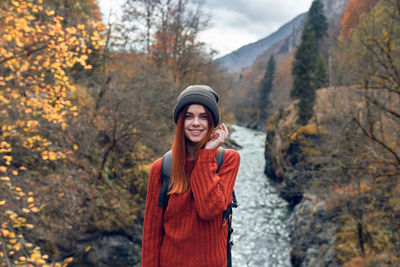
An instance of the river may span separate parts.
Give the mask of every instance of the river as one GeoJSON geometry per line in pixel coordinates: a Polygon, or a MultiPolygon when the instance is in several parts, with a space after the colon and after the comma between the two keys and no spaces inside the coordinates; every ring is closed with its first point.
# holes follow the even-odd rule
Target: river
{"type": "Polygon", "coordinates": [[[264,173],[265,162],[264,157],[264,151],[265,133],[248,129],[240,126],[234,126],[235,131],[231,134],[231,138],[244,148],[238,150],[241,156],[241,163],[235,186],[236,197],[238,198],[239,207],[233,210],[233,229],[234,227],[233,240],[232,257],[233,267],[290,267],[290,241],[287,226],[287,221],[290,215],[287,203],[279,197],[276,186],[264,173]]]}

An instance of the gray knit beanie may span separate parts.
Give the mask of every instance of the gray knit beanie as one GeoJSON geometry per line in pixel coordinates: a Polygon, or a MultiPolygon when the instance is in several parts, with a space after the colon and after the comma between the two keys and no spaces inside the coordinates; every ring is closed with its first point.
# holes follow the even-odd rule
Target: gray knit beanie
{"type": "Polygon", "coordinates": [[[181,92],[177,99],[177,102],[174,109],[173,115],[175,124],[177,123],[180,112],[188,105],[195,104],[200,104],[207,108],[207,109],[211,114],[214,121],[215,126],[217,126],[219,122],[220,118],[219,110],[218,106],[219,96],[211,87],[204,85],[191,85],[181,92]]]}

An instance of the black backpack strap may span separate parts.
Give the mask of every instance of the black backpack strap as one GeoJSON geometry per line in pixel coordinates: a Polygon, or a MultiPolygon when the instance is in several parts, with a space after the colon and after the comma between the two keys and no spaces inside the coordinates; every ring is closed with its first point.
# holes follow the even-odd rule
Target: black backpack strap
{"type": "Polygon", "coordinates": [[[168,193],[169,181],[172,171],[172,151],[170,150],[163,155],[162,159],[161,174],[162,184],[159,196],[158,205],[163,207],[163,214],[168,204],[169,196],[170,196],[168,193]]]}
{"type": "Polygon", "coordinates": [[[233,197],[232,204],[231,204],[233,208],[237,208],[239,205],[237,201],[236,194],[235,196],[235,191],[232,192],[233,197]]]}
{"type": "Polygon", "coordinates": [[[233,232],[232,223],[232,207],[230,204],[227,209],[230,213],[228,221],[228,227],[227,244],[227,267],[231,267],[232,265],[232,256],[231,252],[233,244],[233,241],[231,240],[231,236],[233,232]]]}
{"type": "Polygon", "coordinates": [[[236,208],[237,207],[237,203],[234,191],[233,192],[233,197],[234,199],[231,204],[230,203],[225,211],[224,209],[223,216],[223,223],[226,227],[226,224],[228,229],[227,238],[227,267],[231,267],[232,265],[232,259],[231,252],[233,244],[233,241],[231,240],[231,236],[233,232],[232,223],[232,208],[234,207],[236,208]]]}
{"type": "Polygon", "coordinates": [[[222,146],[220,150],[220,151],[216,156],[217,168],[216,172],[217,174],[223,162],[224,154],[225,150],[222,146]]]}

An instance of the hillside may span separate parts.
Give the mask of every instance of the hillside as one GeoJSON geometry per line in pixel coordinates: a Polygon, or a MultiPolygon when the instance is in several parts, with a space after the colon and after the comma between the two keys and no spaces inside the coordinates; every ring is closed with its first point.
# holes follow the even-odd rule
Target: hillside
{"type": "MultiPolygon", "coordinates": [[[[400,102],[399,80],[394,78],[399,72],[400,48],[394,44],[399,42],[399,15],[396,3],[390,0],[371,1],[357,0],[350,0],[347,5],[341,22],[342,28],[330,33],[345,37],[339,48],[332,42],[326,42],[330,45],[331,87],[317,89],[312,117],[303,125],[298,124],[299,102],[295,101],[280,109],[268,118],[266,129],[267,133],[265,149],[266,166],[265,173],[279,183],[280,194],[294,208],[289,223],[292,250],[290,256],[292,266],[300,267],[311,266],[342,266],[346,267],[365,266],[399,266],[400,260],[398,249],[400,244],[399,219],[400,201],[399,197],[400,153],[400,140],[398,135],[400,127],[400,102]]],[[[247,76],[243,75],[242,80],[246,80],[247,76]]],[[[260,65],[260,59],[255,64],[260,65]]]]}
{"type": "Polygon", "coordinates": [[[277,43],[287,38],[295,32],[301,25],[305,17],[305,12],[284,25],[272,34],[258,41],[244,46],[240,48],[229,54],[215,60],[215,63],[221,67],[221,68],[229,73],[234,74],[238,74],[245,69],[250,67],[254,62],[259,55],[266,51],[277,43]]]}

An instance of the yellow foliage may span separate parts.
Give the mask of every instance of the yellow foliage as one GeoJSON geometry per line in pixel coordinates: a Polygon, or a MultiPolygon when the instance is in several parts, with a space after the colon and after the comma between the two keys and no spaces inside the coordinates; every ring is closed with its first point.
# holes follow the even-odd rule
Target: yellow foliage
{"type": "Polygon", "coordinates": [[[28,209],[24,208],[21,210],[25,213],[29,213],[31,211],[28,209]]]}
{"type": "Polygon", "coordinates": [[[31,208],[31,211],[37,213],[35,212],[39,212],[39,209],[35,207],[31,208]]]}
{"type": "Polygon", "coordinates": [[[313,135],[317,134],[317,127],[313,124],[308,124],[299,128],[298,132],[301,133],[308,135],[313,135]]]}
{"type": "Polygon", "coordinates": [[[5,237],[8,237],[10,233],[7,229],[0,229],[1,234],[5,237]]]}
{"type": "MultiPolygon", "coordinates": [[[[86,68],[92,67],[87,64],[87,42],[92,42],[97,48],[103,44],[100,35],[96,31],[103,27],[100,23],[88,21],[86,25],[79,25],[79,27],[63,27],[63,17],[57,16],[55,12],[42,6],[42,0],[32,1],[13,0],[3,1],[0,7],[0,16],[2,20],[0,31],[0,69],[7,70],[0,73],[0,120],[2,133],[0,143],[0,157],[1,161],[0,170],[3,174],[0,179],[12,192],[4,196],[1,190],[2,198],[12,197],[23,200],[27,195],[22,188],[13,186],[9,175],[19,176],[18,170],[13,169],[12,147],[12,143],[19,143],[26,152],[40,153],[43,159],[53,161],[65,158],[64,154],[54,148],[49,149],[51,142],[46,138],[40,135],[41,122],[49,122],[65,130],[68,125],[67,116],[71,115],[71,103],[67,98],[75,90],[67,74],[67,70],[76,64],[80,64],[86,68]]],[[[31,263],[27,266],[47,264],[48,256],[42,255],[39,248],[27,243],[24,251],[25,255],[21,254],[21,244],[17,241],[23,239],[22,235],[16,238],[14,231],[20,233],[19,227],[34,228],[34,224],[27,224],[25,218],[18,216],[21,214],[40,211],[34,204],[33,192],[29,192],[26,202],[20,202],[29,207],[22,206],[18,209],[8,204],[6,200],[0,200],[0,211],[2,215],[0,229],[4,243],[1,259],[6,255],[12,263],[21,264],[31,263]]],[[[21,167],[21,172],[27,169],[21,167]]]]}
{"type": "Polygon", "coordinates": [[[68,257],[70,258],[67,258],[63,261],[67,263],[74,261],[72,260],[75,258],[72,257],[68,257]]]}
{"type": "Polygon", "coordinates": [[[308,136],[321,134],[325,134],[327,133],[325,129],[321,126],[318,127],[314,124],[307,124],[307,125],[299,127],[297,130],[297,131],[290,135],[290,139],[291,141],[295,141],[296,140],[302,136],[308,136]]]}

